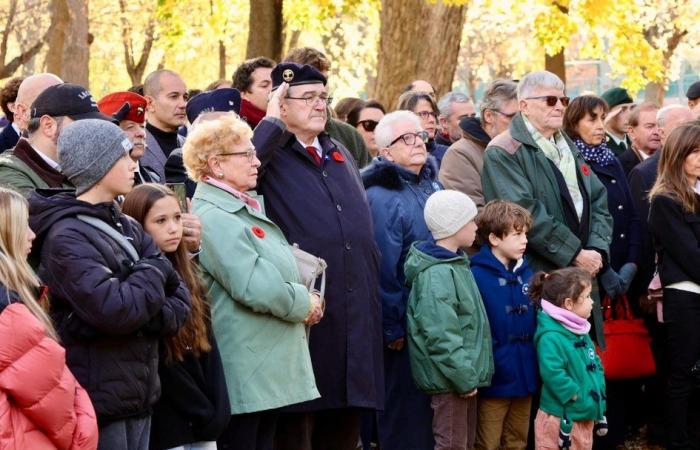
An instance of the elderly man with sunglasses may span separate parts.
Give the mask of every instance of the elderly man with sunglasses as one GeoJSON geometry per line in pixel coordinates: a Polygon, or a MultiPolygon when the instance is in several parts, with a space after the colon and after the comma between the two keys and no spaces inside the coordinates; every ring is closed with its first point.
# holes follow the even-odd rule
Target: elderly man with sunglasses
{"type": "Polygon", "coordinates": [[[264,197],[267,215],[280,227],[289,243],[297,243],[301,249],[327,261],[326,307],[323,320],[310,329],[309,345],[316,384],[322,398],[290,407],[280,418],[277,427],[275,448],[279,450],[309,450],[313,448],[354,449],[359,439],[361,410],[383,409],[384,395],[382,353],[381,307],[378,296],[379,269],[377,248],[372,235],[372,218],[356,164],[350,153],[324,131],[327,119],[327,104],[331,101],[324,76],[312,66],[281,62],[272,71],[273,88],[266,116],[256,127],[253,139],[261,163],[257,188],[264,197]]]}
{"type": "Polygon", "coordinates": [[[464,117],[458,122],[463,137],[450,146],[444,156],[439,176],[440,180],[447,189],[457,190],[466,194],[474,201],[480,211],[486,203],[484,197],[481,179],[484,152],[489,141],[508,128],[514,116],[518,113],[517,90],[517,84],[511,80],[499,79],[492,82],[487,88],[481,101],[480,108],[480,118],[472,117],[464,117]]]}
{"type": "MultiPolygon", "coordinates": [[[[528,232],[527,254],[533,270],[549,271],[569,266],[579,266],[594,276],[607,267],[612,231],[612,219],[608,211],[606,189],[578,152],[574,143],[562,131],[564,110],[569,100],[564,94],[564,84],[555,74],[544,71],[528,73],[518,84],[518,99],[520,111],[513,119],[508,130],[500,134],[490,142],[485,152],[482,180],[486,200],[503,199],[517,203],[529,210],[534,221],[528,232]]],[[[602,319],[599,307],[593,307],[596,340],[603,346],[602,319]]]]}
{"type": "Polygon", "coordinates": [[[379,155],[362,172],[363,183],[366,189],[374,224],[374,237],[381,253],[380,266],[380,290],[384,345],[384,359],[386,394],[384,411],[378,415],[378,434],[380,449],[434,449],[430,397],[417,388],[411,375],[408,350],[405,344],[406,330],[406,309],[410,290],[405,285],[404,263],[411,244],[416,241],[433,240],[426,224],[423,212],[426,201],[431,194],[442,189],[437,179],[438,168],[436,159],[427,152],[428,132],[422,128],[420,119],[411,111],[399,110],[384,116],[379,122],[375,130],[375,139],[379,148],[379,155]]]}

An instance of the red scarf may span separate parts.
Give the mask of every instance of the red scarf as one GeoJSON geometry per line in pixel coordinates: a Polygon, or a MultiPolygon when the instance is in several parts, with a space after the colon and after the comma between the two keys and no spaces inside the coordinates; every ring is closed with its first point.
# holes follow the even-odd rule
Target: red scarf
{"type": "Polygon", "coordinates": [[[254,129],[263,118],[265,117],[266,113],[265,111],[259,109],[246,99],[242,99],[241,104],[240,113],[240,117],[246,120],[250,127],[254,129]]]}

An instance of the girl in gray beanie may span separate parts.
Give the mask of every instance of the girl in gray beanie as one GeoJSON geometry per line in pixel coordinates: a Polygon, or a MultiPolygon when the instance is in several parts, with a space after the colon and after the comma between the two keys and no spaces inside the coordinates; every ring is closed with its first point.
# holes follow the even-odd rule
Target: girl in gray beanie
{"type": "Polygon", "coordinates": [[[40,256],[39,276],[48,285],[52,317],[66,352],[67,364],[80,383],[87,391],[97,414],[99,430],[99,449],[120,450],[147,450],[149,445],[150,419],[151,410],[160,393],[158,370],[158,344],[161,337],[175,334],[184,322],[190,309],[189,293],[170,263],[138,223],[120,211],[115,198],[132,190],[135,163],[127,155],[131,146],[125,134],[114,124],[105,121],[85,119],[68,125],[58,139],[58,159],[64,173],[76,189],[76,193],[34,193],[30,198],[30,226],[36,233],[34,257],[40,256]]]}

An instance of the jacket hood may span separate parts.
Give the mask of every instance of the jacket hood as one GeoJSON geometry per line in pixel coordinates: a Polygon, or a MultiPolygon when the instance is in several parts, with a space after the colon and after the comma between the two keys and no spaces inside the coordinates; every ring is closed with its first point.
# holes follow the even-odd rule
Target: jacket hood
{"type": "Polygon", "coordinates": [[[403,179],[414,183],[418,183],[423,179],[433,182],[437,182],[438,170],[437,160],[431,155],[428,155],[426,162],[418,175],[382,157],[377,157],[372,160],[371,164],[361,171],[361,176],[365,189],[375,186],[380,186],[392,190],[403,190],[403,179]]]}
{"type": "Polygon", "coordinates": [[[540,309],[537,313],[537,325],[534,338],[535,345],[537,345],[540,339],[544,334],[552,332],[561,334],[570,339],[576,339],[576,336],[570,331],[565,328],[556,320],[540,309]]]}
{"type": "Polygon", "coordinates": [[[32,193],[28,199],[29,207],[29,225],[36,235],[32,253],[39,250],[47,233],[56,222],[68,217],[74,217],[79,214],[96,217],[110,224],[117,224],[120,212],[116,202],[98,204],[94,205],[77,199],[74,192],[66,189],[41,189],[32,193]]]}
{"type": "Polygon", "coordinates": [[[466,117],[459,122],[459,126],[462,131],[467,134],[470,139],[484,146],[488,144],[491,139],[489,135],[484,131],[481,123],[479,118],[473,117],[466,117]]]}
{"type": "MultiPolygon", "coordinates": [[[[521,276],[527,269],[527,265],[524,257],[518,260],[508,269],[496,258],[491,249],[487,244],[483,244],[479,252],[469,258],[472,266],[481,268],[489,271],[498,276],[521,276]]],[[[529,283],[529,280],[521,280],[525,283],[529,283]]]]}
{"type": "Polygon", "coordinates": [[[404,266],[404,271],[406,279],[406,284],[409,288],[421,272],[436,264],[448,262],[469,265],[467,257],[450,251],[438,245],[431,241],[414,242],[410,247],[404,266]]]}

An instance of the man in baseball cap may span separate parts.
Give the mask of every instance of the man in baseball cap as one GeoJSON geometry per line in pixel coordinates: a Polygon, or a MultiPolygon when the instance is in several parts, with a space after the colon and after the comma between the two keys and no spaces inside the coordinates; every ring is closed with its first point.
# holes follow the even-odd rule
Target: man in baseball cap
{"type": "Polygon", "coordinates": [[[147,99],[139,94],[128,91],[110,93],[98,101],[98,106],[101,112],[113,118],[127,135],[133,146],[130,152],[130,156],[137,164],[137,168],[135,172],[135,185],[151,182],[162,182],[156,171],[152,168],[142,165],[139,161],[145,152],[145,140],[146,136],[145,125],[145,114],[147,103],[147,99]]]}
{"type": "Polygon", "coordinates": [[[89,91],[81,86],[69,83],[61,83],[49,87],[36,97],[30,108],[27,129],[27,138],[21,138],[12,152],[8,152],[0,158],[0,185],[6,186],[26,195],[37,189],[72,187],[61,171],[57,159],[57,140],[62,130],[74,121],[91,118],[110,121],[114,120],[100,112],[95,101],[89,91]]]}

